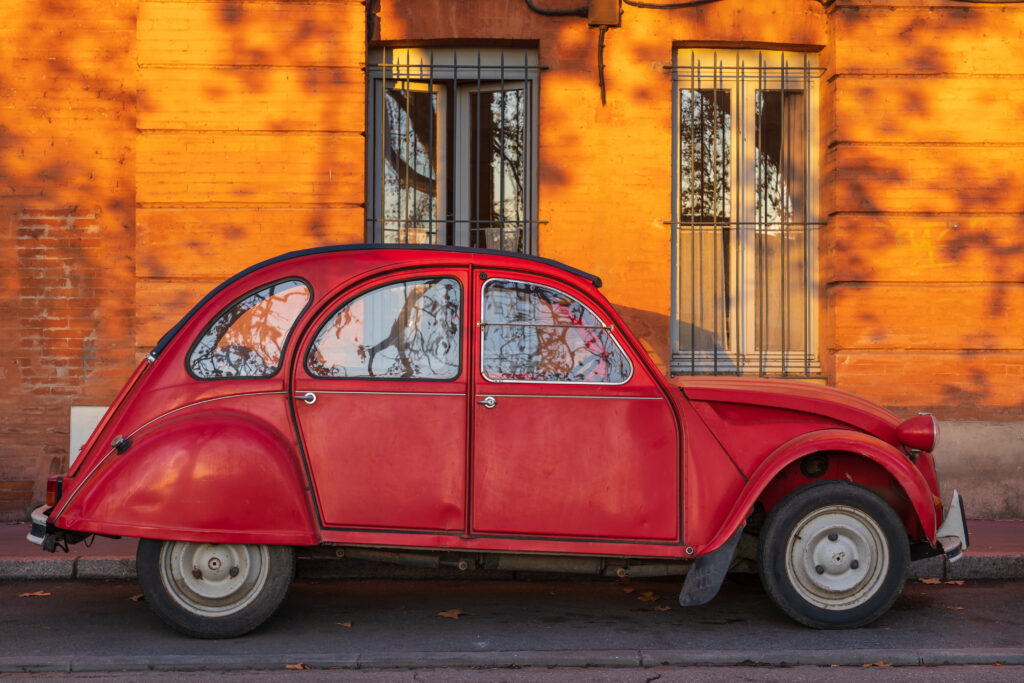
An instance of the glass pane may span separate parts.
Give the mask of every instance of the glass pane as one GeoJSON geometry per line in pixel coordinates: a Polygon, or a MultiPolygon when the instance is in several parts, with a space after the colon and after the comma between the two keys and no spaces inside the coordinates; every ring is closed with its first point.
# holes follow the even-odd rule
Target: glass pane
{"type": "Polygon", "coordinates": [[[470,93],[469,125],[470,133],[469,203],[470,207],[470,246],[521,252],[527,251],[525,224],[526,178],[526,94],[523,88],[507,89],[496,91],[478,91],[470,93]]]}
{"type": "Polygon", "coordinates": [[[679,266],[677,286],[678,330],[678,341],[680,349],[700,351],[725,351],[735,349],[735,332],[734,302],[739,286],[735,266],[737,259],[736,229],[727,225],[684,225],[677,227],[677,262],[679,266]]]}
{"type": "Polygon", "coordinates": [[[755,348],[759,351],[804,351],[806,346],[807,273],[805,260],[807,235],[805,193],[805,96],[799,91],[762,90],[756,93],[756,181],[757,215],[758,227],[756,240],[758,313],[755,324],[755,348]]]}
{"type": "Polygon", "coordinates": [[[733,301],[735,294],[733,250],[738,247],[735,228],[730,222],[732,213],[730,172],[731,164],[731,92],[724,90],[705,90],[683,89],[679,91],[679,230],[677,234],[678,262],[681,267],[677,284],[679,319],[678,340],[682,350],[725,351],[733,346],[733,301]]]}
{"type": "Polygon", "coordinates": [[[371,291],[345,306],[330,318],[318,334],[307,355],[307,367],[311,375],[326,378],[454,379],[459,375],[461,288],[456,279],[438,278],[401,282],[371,291]]]}
{"type": "Polygon", "coordinates": [[[223,312],[204,332],[189,355],[188,366],[193,375],[200,378],[264,377],[273,375],[279,367],[285,342],[293,324],[309,300],[310,292],[302,281],[290,280],[272,285],[249,294],[223,312]]]}
{"type": "Polygon", "coordinates": [[[555,382],[624,383],[631,375],[631,365],[621,349],[597,317],[580,302],[563,292],[536,284],[505,280],[491,280],[484,287],[482,345],[482,364],[484,377],[493,380],[555,382]]]}
{"type": "Polygon", "coordinates": [[[731,118],[731,100],[729,91],[681,89],[679,93],[679,220],[683,223],[720,223],[729,221],[731,214],[730,162],[731,118]]]}
{"type": "Polygon", "coordinates": [[[433,244],[438,242],[439,193],[438,170],[438,95],[436,86],[434,92],[429,92],[423,84],[404,83],[385,90],[384,137],[384,160],[382,196],[382,240],[387,243],[412,243],[433,244]]]}
{"type": "Polygon", "coordinates": [[[805,222],[805,127],[804,94],[800,91],[760,90],[756,92],[756,181],[757,215],[759,223],[805,222]]]}

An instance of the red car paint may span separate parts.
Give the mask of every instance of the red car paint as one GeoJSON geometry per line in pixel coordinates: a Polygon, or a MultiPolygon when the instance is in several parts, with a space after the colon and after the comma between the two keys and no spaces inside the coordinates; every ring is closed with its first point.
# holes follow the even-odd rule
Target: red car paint
{"type": "MultiPolygon", "coordinates": [[[[899,512],[912,538],[933,544],[942,515],[932,457],[922,452],[915,462],[900,438],[900,421],[888,411],[851,394],[801,382],[735,378],[664,378],[599,290],[595,278],[548,261],[474,250],[353,247],[297,252],[244,272],[215,291],[158,346],[156,357],[135,374],[83,450],[79,465],[63,482],[63,495],[48,517],[54,529],[171,540],[309,546],[324,543],[525,552],[685,558],[714,551],[743,523],[758,500],[769,510],[785,493],[812,480],[798,466],[806,455],[830,453],[830,466],[815,477],[855,481],[879,492],[899,512]],[[384,286],[413,278],[446,278],[462,288],[458,375],[444,380],[316,377],[307,368],[307,350],[325,323],[348,302],[384,286]],[[594,384],[488,380],[482,370],[481,291],[487,282],[505,280],[558,290],[583,303],[608,329],[632,371],[626,381],[594,384]],[[305,281],[311,294],[283,346],[280,368],[270,377],[196,379],[185,365],[197,337],[232,303],[265,285],[287,279],[305,281]]],[[[921,425],[912,430],[919,444],[921,425]]]]}

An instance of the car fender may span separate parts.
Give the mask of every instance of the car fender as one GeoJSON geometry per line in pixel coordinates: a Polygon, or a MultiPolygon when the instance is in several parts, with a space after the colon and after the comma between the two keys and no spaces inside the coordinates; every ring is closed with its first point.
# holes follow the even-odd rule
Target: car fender
{"type": "Polygon", "coordinates": [[[168,540],[299,545],[316,545],[319,541],[300,464],[294,452],[295,445],[266,422],[253,415],[231,410],[200,410],[155,421],[132,436],[130,445],[121,452],[113,448],[75,491],[52,522],[59,528],[83,532],[168,540]]]}
{"type": "Polygon", "coordinates": [[[779,446],[754,471],[720,529],[706,546],[695,549],[697,555],[708,553],[723,545],[745,520],[754,504],[774,478],[787,466],[805,456],[818,452],[847,452],[862,456],[880,465],[892,476],[906,494],[914,509],[929,542],[934,545],[937,519],[932,493],[925,478],[904,453],[883,441],[868,434],[842,429],[827,429],[804,433],[779,446]]]}

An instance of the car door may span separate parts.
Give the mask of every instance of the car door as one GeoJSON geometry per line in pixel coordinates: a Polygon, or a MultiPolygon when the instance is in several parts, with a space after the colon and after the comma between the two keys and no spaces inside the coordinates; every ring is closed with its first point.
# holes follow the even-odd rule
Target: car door
{"type": "Polygon", "coordinates": [[[322,524],[329,528],[382,528],[461,533],[465,530],[467,440],[465,340],[466,271],[458,269],[431,269],[377,279],[339,297],[305,331],[294,366],[292,393],[294,412],[322,524]]]}
{"type": "Polygon", "coordinates": [[[473,385],[473,435],[471,505],[471,530],[479,535],[514,535],[670,541],[680,538],[679,432],[674,411],[664,392],[619,333],[607,325],[598,305],[563,283],[540,277],[488,269],[485,281],[476,283],[473,385]]]}

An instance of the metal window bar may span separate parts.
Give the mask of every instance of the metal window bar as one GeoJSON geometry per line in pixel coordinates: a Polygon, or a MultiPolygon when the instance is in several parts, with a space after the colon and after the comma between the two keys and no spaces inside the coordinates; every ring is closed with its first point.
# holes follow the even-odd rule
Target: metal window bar
{"type": "Polygon", "coordinates": [[[536,132],[533,102],[538,72],[548,67],[530,63],[530,54],[524,51],[521,64],[506,59],[506,51],[500,51],[497,64],[485,64],[479,51],[473,64],[460,63],[458,50],[451,51],[450,60],[437,60],[434,49],[423,59],[392,59],[390,50],[367,67],[372,124],[367,148],[373,157],[367,185],[367,235],[373,241],[405,243],[422,242],[485,246],[527,252],[535,250],[537,226],[543,222],[536,219],[536,163],[533,156],[536,132]],[[507,195],[509,148],[517,150],[521,189],[512,200],[507,195]],[[507,118],[513,91],[519,101],[522,125],[509,130],[507,118]],[[427,131],[416,131],[416,120],[424,119],[413,100],[422,93],[429,106],[427,131]],[[473,189],[462,206],[456,206],[455,195],[459,178],[470,178],[473,189]],[[389,111],[389,92],[401,93],[402,112],[389,111]],[[508,135],[522,135],[520,144],[509,147],[508,135]],[[498,140],[483,140],[485,121],[490,135],[498,140]],[[481,194],[497,189],[497,195],[489,198],[481,194]],[[469,135],[459,126],[471,125],[469,135]],[[469,147],[459,150],[462,138],[469,147]]]}
{"type": "Polygon", "coordinates": [[[812,377],[821,375],[814,340],[816,282],[813,243],[822,223],[812,219],[810,204],[815,182],[812,131],[812,83],[823,74],[805,55],[794,64],[785,53],[757,54],[756,66],[737,55],[731,67],[714,52],[710,66],[693,51],[686,63],[679,59],[673,67],[674,191],[672,230],[674,278],[671,371],[681,374],[747,374],[812,377]]]}

